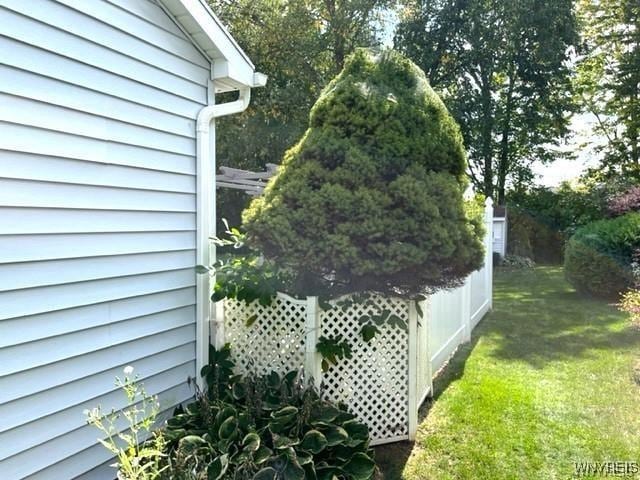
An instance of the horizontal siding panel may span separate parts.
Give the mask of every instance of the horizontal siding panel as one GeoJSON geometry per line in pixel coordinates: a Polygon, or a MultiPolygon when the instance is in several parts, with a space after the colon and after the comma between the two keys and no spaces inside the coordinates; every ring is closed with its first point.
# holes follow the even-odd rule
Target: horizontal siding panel
{"type": "Polygon", "coordinates": [[[118,299],[183,288],[195,285],[195,273],[194,268],[181,270],[90,281],[79,284],[68,284],[5,292],[0,292],[0,320],[64,309],[104,302],[118,299]],[[44,299],[40,302],[34,302],[33,298],[44,299]]]}
{"type": "Polygon", "coordinates": [[[18,207],[37,207],[90,209],[164,211],[195,212],[196,206],[196,199],[195,194],[190,194],[119,188],[92,186],[0,178],[0,205],[18,207]]]}
{"type": "MultiPolygon", "coordinates": [[[[0,433],[4,445],[0,454],[0,459],[7,458],[32,448],[52,438],[57,438],[86,426],[83,410],[93,408],[100,404],[105,412],[109,412],[113,409],[119,410],[127,406],[126,398],[122,391],[115,388],[110,392],[97,398],[89,398],[85,401],[76,405],[72,404],[68,408],[13,429],[0,433]]],[[[179,364],[174,364],[172,368],[143,380],[145,389],[149,395],[154,395],[186,382],[189,377],[193,377],[195,369],[195,361],[179,364]]],[[[113,378],[106,382],[106,386],[113,386],[114,382],[113,378]]],[[[99,433],[97,428],[94,432],[94,439],[99,433]]],[[[117,375],[122,377],[122,371],[117,375]]],[[[87,445],[80,445],[81,448],[87,445]]],[[[83,396],[87,393],[83,392],[83,396]]]]}
{"type": "Polygon", "coordinates": [[[10,207],[0,207],[0,235],[15,234],[24,234],[114,232],[177,231],[195,231],[195,213],[156,212],[140,211],[135,212],[95,210],[81,210],[38,208],[10,207]]]}
{"type": "Polygon", "coordinates": [[[31,262],[25,262],[10,264],[0,264],[0,292],[26,288],[31,288],[52,285],[58,285],[100,279],[183,269],[195,266],[195,251],[162,252],[92,258],[31,262]]]}
{"type": "Polygon", "coordinates": [[[127,0],[107,0],[105,1],[127,12],[131,15],[135,15],[141,19],[165,30],[180,38],[184,38],[184,34],[176,24],[155,2],[141,1],[132,2],[127,0]]]}
{"type": "MultiPolygon", "coordinates": [[[[114,380],[116,376],[122,377],[124,367],[130,365],[134,367],[135,374],[145,383],[145,379],[176,366],[194,360],[195,356],[194,344],[190,343],[137,360],[133,359],[127,363],[81,379],[13,401],[0,405],[0,432],[13,429],[32,421],[64,410],[81,403],[83,399],[93,399],[109,393],[114,390],[114,380]]],[[[96,406],[95,402],[92,407],[96,406]]]]}
{"type": "Polygon", "coordinates": [[[184,155],[195,156],[195,142],[193,138],[188,138],[126,123],[28,99],[0,93],[0,121],[30,126],[42,129],[57,131],[74,135],[141,147],[184,155]]]}
{"type": "MultiPolygon", "coordinates": [[[[114,467],[104,468],[113,464],[113,459],[109,459],[109,454],[105,448],[97,444],[97,448],[91,447],[78,452],[73,457],[69,457],[49,467],[39,471],[33,475],[25,478],[25,480],[59,480],[63,478],[72,478],[75,480],[87,479],[94,480],[114,480],[114,467]],[[91,467],[97,465],[103,468],[96,469],[91,467]]],[[[158,415],[158,423],[162,423],[172,416],[173,411],[177,405],[192,402],[193,394],[189,397],[190,388],[182,386],[182,391],[185,398],[174,405],[168,406],[166,410],[158,415]]],[[[181,397],[174,394],[174,390],[167,392],[160,393],[160,398],[166,398],[177,399],[181,397]]]]}
{"type": "MultiPolygon", "coordinates": [[[[206,102],[207,97],[206,78],[202,83],[198,83],[184,79],[173,74],[131,58],[123,54],[106,48],[65,32],[33,20],[0,7],[0,24],[3,25],[2,35],[36,47],[115,74],[175,95],[197,102],[206,102]]],[[[123,45],[121,50],[126,51],[127,46],[123,45]]]]}
{"type": "MultiPolygon", "coordinates": [[[[89,445],[94,443],[99,433],[94,427],[86,425],[81,428],[33,448],[0,462],[0,471],[6,474],[6,478],[23,478],[43,470],[53,462],[57,463],[69,458],[71,455],[82,452],[89,445]]],[[[74,458],[59,471],[49,470],[38,474],[35,478],[60,480],[62,478],[72,478],[78,474],[83,473],[80,469],[81,465],[78,458],[74,458]]],[[[186,383],[172,388],[160,395],[162,401],[166,404],[177,404],[188,399],[194,394],[186,383]]],[[[94,452],[98,455],[87,460],[97,466],[109,457],[107,450],[99,446],[105,452],[101,457],[99,448],[94,452]]]]}
{"type": "MultiPolygon", "coordinates": [[[[109,23],[105,23],[66,7],[50,0],[30,0],[28,5],[10,0],[0,0],[0,5],[53,27],[115,51],[119,51],[131,57],[184,78],[206,85],[210,72],[207,65],[198,65],[170,53],[157,47],[150,43],[142,41],[126,32],[114,28],[109,23]]],[[[179,43],[178,38],[172,43],[179,43]]],[[[92,0],[98,4],[102,3],[92,0]]]]}
{"type": "Polygon", "coordinates": [[[84,137],[27,126],[8,123],[0,121],[0,129],[3,133],[0,137],[0,150],[6,150],[90,161],[143,168],[192,175],[196,174],[195,157],[156,150],[152,151],[144,148],[84,137]]]}
{"type": "Polygon", "coordinates": [[[82,356],[65,360],[0,378],[0,404],[32,395],[74,381],[91,376],[112,368],[119,367],[124,363],[129,364],[147,356],[187,344],[194,345],[195,337],[195,323],[183,327],[149,336],[142,341],[135,340],[108,348],[99,349],[82,356]]]}
{"type": "Polygon", "coordinates": [[[172,330],[187,325],[192,324],[195,320],[195,306],[191,306],[128,320],[115,324],[111,324],[71,333],[34,342],[3,348],[0,352],[0,376],[9,375],[40,366],[89,353],[98,349],[138,339],[164,331],[172,330]]]}
{"type": "Polygon", "coordinates": [[[30,98],[37,101],[69,108],[87,113],[189,138],[195,138],[195,121],[151,107],[138,104],[110,95],[62,81],[38,75],[12,67],[0,64],[0,91],[19,97],[30,98]]]}
{"type": "Polygon", "coordinates": [[[56,0],[57,2],[114,27],[126,33],[143,41],[151,43],[162,49],[203,67],[209,69],[210,63],[179,30],[174,24],[173,34],[165,29],[105,1],[93,1],[89,9],[86,0],[56,0]]]}
{"type": "MultiPolygon", "coordinates": [[[[77,476],[72,480],[114,480],[113,474],[115,470],[113,466],[113,460],[109,460],[94,468],[77,476]]],[[[82,455],[88,454],[89,450],[85,450],[87,451],[83,451],[82,455]]],[[[59,467],[61,465],[60,463],[55,466],[59,467]]],[[[30,478],[35,479],[35,476],[30,478]]]]}
{"type": "Polygon", "coordinates": [[[18,179],[102,186],[194,194],[196,190],[194,176],[108,164],[69,159],[4,150],[0,150],[0,164],[2,168],[0,172],[0,177],[18,179]]]}
{"type": "Polygon", "coordinates": [[[85,234],[35,235],[10,235],[0,236],[0,263],[7,263],[68,258],[76,258],[164,251],[187,250],[195,249],[195,232],[145,232],[143,233],[107,233],[85,234]]]}
{"type": "Polygon", "coordinates": [[[92,90],[181,116],[191,120],[195,119],[204,102],[197,102],[180,97],[137,82],[73,60],[8,38],[0,36],[0,50],[2,54],[0,58],[0,63],[19,69],[30,71],[49,78],[56,79],[92,90]]]}
{"type": "Polygon", "coordinates": [[[194,305],[196,304],[195,287],[179,289],[119,300],[59,311],[47,312],[41,314],[0,321],[0,348],[16,345],[118,322],[125,320],[194,305]]]}
{"type": "Polygon", "coordinates": [[[208,99],[210,63],[156,2],[143,0],[32,0],[28,2],[0,1],[0,171],[0,410],[0,478],[72,479],[108,461],[111,454],[95,442],[99,432],[85,424],[82,410],[100,404],[107,410],[124,406],[125,398],[112,382],[126,364],[134,365],[150,393],[160,393],[165,408],[194,397],[185,379],[195,376],[195,243],[196,203],[195,118],[208,99]]]}

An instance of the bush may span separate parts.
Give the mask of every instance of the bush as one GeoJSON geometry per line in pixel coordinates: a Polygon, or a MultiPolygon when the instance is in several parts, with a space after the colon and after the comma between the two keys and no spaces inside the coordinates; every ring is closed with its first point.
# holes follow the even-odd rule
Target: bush
{"type": "Polygon", "coordinates": [[[594,222],[579,229],[569,241],[565,251],[565,274],[570,283],[581,293],[610,298],[616,296],[633,285],[634,279],[632,265],[634,253],[640,245],[640,213],[629,213],[621,217],[594,222]]]}
{"type": "Polygon", "coordinates": [[[542,222],[536,217],[517,208],[513,208],[508,211],[508,220],[507,251],[511,254],[532,259],[539,263],[554,264],[562,263],[562,255],[565,239],[563,233],[542,222]]]}
{"type": "Polygon", "coordinates": [[[466,163],[462,137],[457,125],[418,67],[398,53],[387,51],[378,56],[360,49],[348,60],[344,69],[327,87],[311,111],[309,128],[298,144],[288,151],[277,175],[269,183],[263,196],[254,200],[242,216],[249,242],[282,267],[297,273],[293,293],[334,295],[362,291],[373,291],[391,295],[412,296],[427,290],[457,285],[472,271],[480,267],[483,259],[482,220],[466,211],[462,195],[466,187],[466,163]]]}
{"type": "Polygon", "coordinates": [[[621,302],[620,308],[622,311],[630,314],[631,320],[634,325],[640,326],[640,290],[635,289],[627,292],[623,295],[621,302]]]}
{"type": "Polygon", "coordinates": [[[209,385],[209,391],[199,395],[195,402],[177,411],[175,416],[168,420],[164,433],[168,446],[167,450],[170,478],[174,480],[191,479],[227,479],[280,480],[326,479],[365,480],[373,477],[375,465],[369,443],[368,428],[347,411],[321,399],[315,389],[309,386],[299,371],[280,376],[274,372],[262,377],[241,377],[233,375],[229,348],[217,351],[213,348],[210,356],[213,362],[202,370],[209,385]]]}
{"type": "MultiPolygon", "coordinates": [[[[621,192],[627,191],[632,185],[626,178],[615,178],[604,181],[596,178],[585,178],[579,183],[563,182],[558,188],[536,187],[510,192],[508,197],[509,219],[508,252],[519,255],[528,256],[541,263],[561,263],[565,241],[579,228],[591,222],[612,216],[612,204],[621,192]]],[[[618,215],[626,212],[619,211],[618,215]]]]}
{"type": "Polygon", "coordinates": [[[640,186],[635,186],[628,190],[624,193],[611,199],[608,205],[609,214],[614,217],[622,215],[626,213],[640,210],[640,186]]]}
{"type": "Polygon", "coordinates": [[[515,269],[529,269],[535,267],[535,262],[530,258],[523,256],[508,254],[501,261],[499,266],[504,268],[515,269]]]}

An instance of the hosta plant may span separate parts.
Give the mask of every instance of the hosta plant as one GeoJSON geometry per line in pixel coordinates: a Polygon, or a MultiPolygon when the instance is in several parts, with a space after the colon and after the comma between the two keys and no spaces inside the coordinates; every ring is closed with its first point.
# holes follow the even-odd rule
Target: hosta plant
{"type": "Polygon", "coordinates": [[[228,347],[220,351],[213,350],[213,363],[202,370],[209,383],[209,391],[199,394],[195,402],[180,410],[168,421],[164,434],[169,444],[168,453],[174,478],[219,479],[290,480],[330,480],[334,479],[365,480],[373,477],[375,466],[369,446],[368,428],[345,410],[322,399],[318,392],[308,385],[300,372],[290,372],[282,377],[273,371],[270,375],[241,377],[230,375],[228,347]]]}

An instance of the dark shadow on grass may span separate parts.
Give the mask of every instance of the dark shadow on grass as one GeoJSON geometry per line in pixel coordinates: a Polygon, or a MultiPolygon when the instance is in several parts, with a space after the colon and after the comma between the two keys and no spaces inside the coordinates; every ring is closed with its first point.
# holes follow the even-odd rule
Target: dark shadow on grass
{"type": "MultiPolygon", "coordinates": [[[[427,398],[419,410],[418,425],[422,424],[427,418],[434,403],[451,384],[463,376],[466,362],[479,340],[479,334],[474,334],[471,342],[460,346],[450,360],[438,373],[434,381],[434,398],[427,398]]],[[[400,480],[405,466],[410,456],[414,446],[414,442],[405,441],[374,447],[376,462],[381,472],[375,480],[400,480]]]]}

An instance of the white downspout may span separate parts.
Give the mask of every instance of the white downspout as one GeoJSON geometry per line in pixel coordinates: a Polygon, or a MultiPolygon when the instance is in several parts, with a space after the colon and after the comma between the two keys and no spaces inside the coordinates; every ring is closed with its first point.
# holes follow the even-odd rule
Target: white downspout
{"type": "MultiPolygon", "coordinates": [[[[215,236],[216,225],[215,220],[216,215],[214,174],[215,170],[215,118],[242,112],[248,107],[250,100],[251,88],[246,87],[239,89],[239,96],[237,100],[227,103],[209,105],[201,109],[197,118],[196,133],[197,195],[196,216],[197,230],[196,265],[210,266],[215,260],[215,248],[211,247],[210,237],[215,236]]],[[[200,374],[201,370],[208,362],[208,353],[210,338],[210,324],[212,308],[210,299],[211,291],[211,274],[197,274],[196,279],[196,383],[200,388],[204,388],[204,383],[200,374]]]]}

